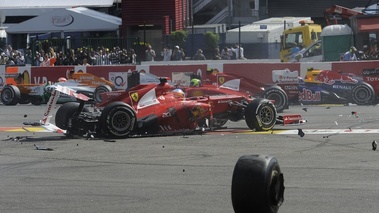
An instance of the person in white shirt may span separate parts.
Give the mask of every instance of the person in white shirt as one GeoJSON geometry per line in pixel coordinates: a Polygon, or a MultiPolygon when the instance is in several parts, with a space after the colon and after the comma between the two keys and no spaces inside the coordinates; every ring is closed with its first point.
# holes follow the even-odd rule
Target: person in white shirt
{"type": "Polygon", "coordinates": [[[172,49],[168,47],[165,47],[162,52],[161,55],[162,57],[163,55],[163,61],[170,61],[171,59],[172,53],[172,49]]]}
{"type": "Polygon", "coordinates": [[[235,54],[236,58],[237,59],[246,59],[244,56],[244,51],[243,47],[240,47],[240,46],[236,44],[234,49],[233,47],[232,50],[235,54]]]}
{"type": "Polygon", "coordinates": [[[146,61],[154,61],[155,57],[156,57],[156,53],[155,52],[152,48],[151,45],[148,45],[147,48],[146,52],[145,50],[146,56],[145,54],[146,58],[146,61]]]}

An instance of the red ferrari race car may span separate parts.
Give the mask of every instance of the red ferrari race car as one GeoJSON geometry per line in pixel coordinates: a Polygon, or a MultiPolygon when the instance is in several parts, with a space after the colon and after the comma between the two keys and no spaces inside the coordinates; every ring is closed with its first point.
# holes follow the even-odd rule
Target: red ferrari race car
{"type": "Polygon", "coordinates": [[[201,79],[201,84],[197,90],[193,88],[189,91],[185,91],[188,97],[197,96],[214,95],[218,93],[221,94],[236,94],[243,95],[247,97],[263,98],[267,99],[272,100],[278,112],[283,112],[283,110],[289,108],[289,104],[288,97],[286,93],[280,86],[276,85],[267,85],[259,82],[252,79],[248,79],[239,75],[230,73],[221,73],[216,70],[212,69],[208,69],[205,76],[200,76],[193,73],[187,73],[173,72],[172,78],[174,82],[172,83],[179,83],[181,87],[184,86],[191,86],[189,85],[184,85],[190,80],[182,79],[187,77],[191,79],[201,79]],[[217,88],[220,90],[212,89],[212,86],[217,88]],[[205,89],[202,87],[208,87],[205,89]]]}
{"type": "MultiPolygon", "coordinates": [[[[245,121],[249,128],[256,131],[260,131],[271,130],[277,123],[284,124],[298,124],[303,122],[301,115],[289,115],[277,117],[275,106],[268,99],[247,99],[243,96],[231,95],[222,95],[202,97],[184,98],[184,91],[174,90],[163,78],[161,84],[140,84],[126,91],[102,92],[103,102],[94,107],[85,104],[88,98],[82,98],[84,95],[79,96],[80,102],[71,102],[63,104],[57,111],[55,117],[55,125],[46,122],[42,122],[41,126],[46,128],[55,132],[64,132],[68,135],[77,136],[92,135],[97,137],[118,138],[124,138],[132,136],[136,136],[156,134],[162,134],[185,133],[192,132],[204,128],[199,128],[199,124],[208,124],[207,130],[212,128],[214,118],[224,118],[228,115],[238,116],[245,121]]],[[[43,121],[47,120],[55,103],[54,99],[49,101],[43,121]]],[[[56,97],[60,92],[64,92],[65,87],[58,87],[52,97],[56,97]]],[[[75,92],[65,92],[66,94],[77,95],[75,92]]]]}

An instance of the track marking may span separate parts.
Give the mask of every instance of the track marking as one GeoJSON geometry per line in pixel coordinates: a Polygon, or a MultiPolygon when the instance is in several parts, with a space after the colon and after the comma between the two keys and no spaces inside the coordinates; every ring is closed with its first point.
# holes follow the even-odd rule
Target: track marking
{"type": "Polygon", "coordinates": [[[48,131],[41,127],[0,127],[0,132],[46,132],[48,131]]]}
{"type": "MultiPolygon", "coordinates": [[[[283,130],[277,129],[269,131],[264,131],[256,132],[249,129],[235,129],[231,128],[229,129],[223,129],[207,132],[204,134],[212,134],[216,135],[229,134],[264,134],[268,135],[269,134],[292,135],[298,135],[298,129],[287,130],[283,130]]],[[[346,134],[379,134],[379,129],[323,129],[301,129],[307,135],[317,135],[346,134]]],[[[48,132],[47,130],[41,127],[31,127],[27,126],[25,127],[0,127],[0,132],[48,132]]]]}
{"type": "MultiPolygon", "coordinates": [[[[322,134],[326,135],[333,134],[379,134],[379,129],[351,129],[353,130],[347,129],[302,129],[302,131],[306,134],[313,134],[318,135],[322,134]]],[[[298,129],[295,129],[291,130],[276,130],[264,132],[257,132],[247,131],[243,133],[245,134],[274,134],[289,135],[293,135],[291,134],[297,135],[298,133],[298,129]]]]}

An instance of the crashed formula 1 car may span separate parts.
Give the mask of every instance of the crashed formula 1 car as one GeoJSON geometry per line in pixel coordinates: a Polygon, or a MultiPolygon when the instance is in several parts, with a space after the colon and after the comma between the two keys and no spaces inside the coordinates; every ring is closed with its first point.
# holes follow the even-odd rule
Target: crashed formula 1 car
{"type": "MultiPolygon", "coordinates": [[[[112,91],[115,87],[114,83],[111,82],[104,79],[88,73],[79,72],[75,72],[72,70],[67,70],[66,78],[62,77],[56,83],[38,84],[27,84],[23,83],[23,76],[20,74],[14,79],[17,84],[13,85],[9,84],[4,86],[1,92],[1,100],[4,105],[8,105],[25,104],[31,103],[34,105],[38,105],[47,103],[50,97],[52,92],[57,85],[70,88],[74,90],[78,93],[83,94],[92,98],[99,97],[99,94],[103,92],[112,91]]],[[[76,101],[76,98],[65,94],[61,94],[56,102],[61,103],[76,101]]]]}
{"type": "MultiPolygon", "coordinates": [[[[291,102],[295,104],[297,103],[306,104],[346,104],[351,103],[359,105],[371,105],[377,103],[377,95],[372,84],[367,83],[362,76],[350,73],[344,73],[337,71],[308,68],[304,79],[299,77],[298,82],[289,84],[284,83],[278,84],[287,92],[291,102]]],[[[289,72],[283,71],[282,75],[286,76],[289,72]]]]}
{"type": "MultiPolygon", "coordinates": [[[[222,95],[202,97],[188,98],[183,97],[183,92],[174,91],[167,82],[163,81],[159,84],[152,84],[138,85],[126,91],[115,91],[102,93],[104,101],[93,107],[85,104],[89,97],[83,98],[84,95],[78,96],[80,103],[76,102],[71,102],[63,104],[57,111],[55,117],[55,125],[49,123],[47,118],[44,118],[41,126],[55,132],[64,132],[68,135],[77,136],[81,136],[90,134],[97,137],[118,138],[125,138],[131,136],[141,135],[183,133],[193,132],[199,129],[199,124],[208,124],[208,129],[212,129],[212,121],[219,116],[223,117],[227,114],[240,114],[250,129],[257,131],[271,130],[277,123],[284,124],[297,124],[303,121],[300,115],[289,115],[277,117],[275,106],[268,99],[247,99],[243,96],[231,95],[222,95]]],[[[55,104],[54,99],[49,101],[45,117],[50,117],[52,106],[55,104]]],[[[55,93],[64,92],[65,87],[57,87],[53,97],[60,95],[55,93]]],[[[71,96],[77,94],[71,92],[71,96]]]]}

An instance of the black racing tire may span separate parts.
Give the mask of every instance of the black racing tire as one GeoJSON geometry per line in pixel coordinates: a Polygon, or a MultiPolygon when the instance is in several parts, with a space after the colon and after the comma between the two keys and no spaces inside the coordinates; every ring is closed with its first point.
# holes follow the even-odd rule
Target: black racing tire
{"type": "Polygon", "coordinates": [[[278,113],[284,112],[283,111],[283,110],[288,108],[289,103],[288,102],[288,97],[284,90],[281,88],[273,87],[267,89],[264,94],[264,98],[268,99],[269,100],[274,100],[274,104],[278,113]]]}
{"type": "MultiPolygon", "coordinates": [[[[66,102],[68,103],[64,103],[57,111],[55,117],[55,122],[56,126],[64,130],[67,130],[68,126],[69,119],[73,117],[74,114],[78,111],[79,107],[80,104],[77,102],[66,102]]],[[[84,107],[82,111],[87,112],[89,111],[88,108],[84,107]]]]}
{"type": "Polygon", "coordinates": [[[247,105],[245,113],[245,121],[248,126],[251,130],[260,131],[266,131],[270,130],[275,126],[277,113],[273,103],[266,99],[257,98],[252,101],[247,105]]]}
{"type": "Polygon", "coordinates": [[[18,87],[17,87],[13,85],[8,85],[4,86],[1,92],[1,100],[4,105],[15,105],[19,103],[21,97],[21,93],[18,87]]]}
{"type": "Polygon", "coordinates": [[[136,113],[131,106],[123,102],[113,102],[105,107],[101,114],[100,119],[101,126],[104,134],[109,137],[114,138],[124,138],[128,136],[134,129],[137,123],[136,113]]]}
{"type": "Polygon", "coordinates": [[[373,88],[370,84],[364,83],[360,83],[353,88],[352,93],[352,102],[358,105],[368,105],[373,104],[375,96],[375,93],[373,88]]]}
{"type": "Polygon", "coordinates": [[[263,213],[277,213],[279,208],[284,200],[284,189],[285,191],[283,174],[281,172],[280,167],[276,158],[270,156],[258,155],[244,155],[239,158],[234,168],[232,180],[231,193],[233,209],[234,209],[235,213],[248,213],[252,212],[263,213]]]}
{"type": "Polygon", "coordinates": [[[94,99],[96,103],[101,103],[102,101],[101,93],[107,92],[111,92],[112,90],[112,88],[108,85],[100,85],[102,86],[98,86],[95,90],[93,94],[93,99],[94,99]]]}

